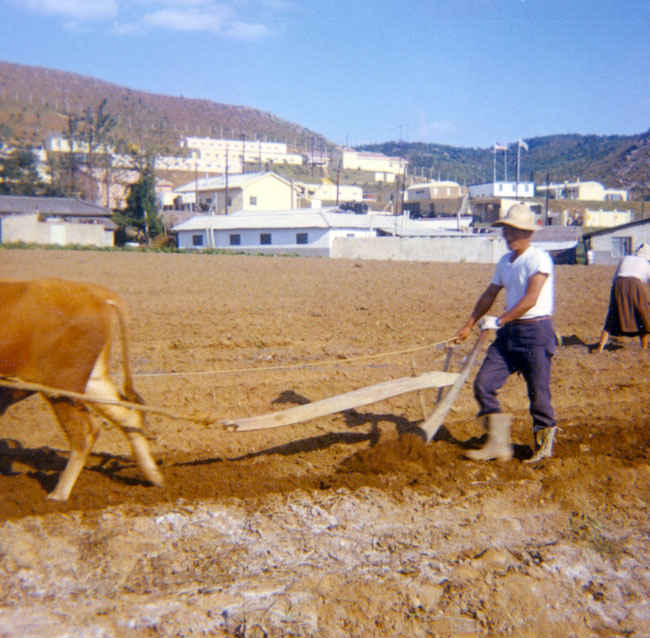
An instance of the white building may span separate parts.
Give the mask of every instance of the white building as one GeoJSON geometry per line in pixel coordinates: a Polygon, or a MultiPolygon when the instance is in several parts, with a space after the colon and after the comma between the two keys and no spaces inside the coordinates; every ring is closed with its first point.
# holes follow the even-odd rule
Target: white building
{"type": "Polygon", "coordinates": [[[590,254],[590,264],[617,264],[622,257],[633,254],[641,244],[650,244],[650,217],[611,228],[585,233],[582,238],[585,246],[585,252],[590,254]]]}
{"type": "Polygon", "coordinates": [[[336,213],[334,209],[300,209],[262,212],[241,211],[230,215],[208,215],[196,216],[176,226],[172,230],[178,234],[178,247],[182,249],[203,249],[207,248],[279,252],[284,251],[297,252],[303,254],[328,255],[333,241],[337,236],[367,237],[376,235],[376,230],[371,227],[366,216],[361,215],[336,213]]]}
{"type": "Polygon", "coordinates": [[[342,153],[342,168],[350,170],[361,170],[375,173],[375,181],[394,182],[396,176],[404,174],[408,165],[408,160],[400,157],[392,157],[379,153],[355,151],[351,149],[345,149],[342,153]]]}
{"type": "Polygon", "coordinates": [[[532,182],[497,182],[473,185],[468,186],[470,197],[475,198],[486,197],[507,198],[522,199],[535,197],[535,184],[532,182]]]}
{"type": "Polygon", "coordinates": [[[156,168],[166,170],[183,170],[190,171],[195,170],[201,173],[243,173],[243,164],[255,164],[262,170],[265,164],[272,163],[299,165],[303,165],[303,158],[301,154],[288,152],[287,143],[271,142],[264,142],[260,140],[232,139],[220,139],[196,137],[186,137],[181,143],[182,155],[178,157],[162,157],[157,160],[156,168]]]}
{"type": "MultiPolygon", "coordinates": [[[[260,252],[289,252],[308,255],[320,255],[329,256],[335,240],[342,237],[364,239],[381,236],[388,236],[416,238],[426,237],[444,232],[455,232],[457,220],[432,220],[428,221],[412,220],[407,216],[397,216],[377,214],[362,215],[345,213],[336,208],[311,209],[258,212],[247,210],[228,215],[198,215],[171,228],[178,235],[178,247],[182,249],[223,249],[260,252]]],[[[472,218],[463,218],[462,222],[468,226],[472,218]]]]}
{"type": "MultiPolygon", "coordinates": [[[[261,168],[268,163],[303,165],[303,154],[289,152],[286,143],[239,139],[235,140],[194,137],[187,137],[181,141],[178,155],[160,156],[156,158],[155,169],[159,171],[178,171],[222,174],[227,171],[231,173],[243,173],[243,161],[248,164],[256,164],[261,168]]],[[[70,153],[70,145],[68,140],[62,136],[52,135],[46,139],[46,150],[53,152],[70,153]]],[[[103,146],[96,152],[113,154],[113,166],[129,166],[133,163],[130,157],[115,155],[115,149],[103,146]]],[[[88,147],[86,143],[74,141],[73,146],[74,153],[88,153],[88,147]]]]}

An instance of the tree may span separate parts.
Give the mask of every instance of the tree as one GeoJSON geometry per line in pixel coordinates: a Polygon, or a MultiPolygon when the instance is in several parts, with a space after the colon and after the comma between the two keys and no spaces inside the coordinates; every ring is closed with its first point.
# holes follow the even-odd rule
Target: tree
{"type": "MultiPolygon", "coordinates": [[[[85,154],[85,166],[86,172],[92,184],[96,184],[97,180],[96,169],[101,164],[104,170],[103,181],[108,184],[110,180],[108,174],[112,166],[112,155],[110,134],[117,124],[117,120],[106,111],[107,98],[104,98],[94,111],[90,107],[86,108],[80,120],[81,127],[79,131],[79,138],[83,143],[85,154]]],[[[86,198],[90,200],[96,199],[96,193],[86,193],[86,198]]],[[[107,187],[107,207],[109,204],[108,185],[107,187]]]]}
{"type": "Polygon", "coordinates": [[[33,196],[42,194],[44,186],[37,169],[37,159],[33,151],[29,148],[16,148],[5,156],[0,156],[0,193],[33,196]]]}
{"type": "Polygon", "coordinates": [[[162,222],[158,214],[158,208],[155,190],[155,178],[152,158],[150,155],[142,169],[138,180],[129,186],[125,210],[113,214],[113,219],[121,229],[118,235],[118,243],[120,238],[124,241],[134,231],[139,240],[140,236],[148,243],[155,237],[163,233],[164,229],[162,222]]]}
{"type": "Polygon", "coordinates": [[[64,132],[64,137],[68,143],[68,151],[64,155],[60,167],[66,177],[60,180],[67,195],[74,197],[78,196],[77,183],[77,175],[79,164],[79,159],[77,149],[79,136],[78,131],[80,120],[79,116],[72,114],[67,114],[66,128],[64,132]]]}

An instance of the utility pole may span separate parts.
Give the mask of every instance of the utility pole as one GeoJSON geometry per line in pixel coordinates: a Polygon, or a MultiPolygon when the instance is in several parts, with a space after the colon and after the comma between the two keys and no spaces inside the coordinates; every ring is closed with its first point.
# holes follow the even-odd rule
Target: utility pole
{"type": "Polygon", "coordinates": [[[246,137],[245,133],[241,133],[242,145],[242,154],[241,169],[241,173],[244,174],[245,172],[245,145],[246,137]]]}
{"type": "Polygon", "coordinates": [[[229,166],[228,163],[228,147],[226,147],[225,166],[225,214],[228,215],[229,200],[228,177],[229,166]]]}
{"type": "Polygon", "coordinates": [[[198,210],[199,202],[199,196],[198,175],[197,156],[197,152],[193,152],[194,160],[195,185],[195,210],[198,210]]]}
{"type": "Polygon", "coordinates": [[[549,202],[550,180],[550,173],[547,173],[546,178],[546,189],[545,206],[545,210],[543,224],[544,226],[548,225],[548,214],[549,202]]]}
{"type": "Polygon", "coordinates": [[[341,162],[339,159],[339,162],[337,170],[337,180],[336,201],[336,205],[338,208],[339,202],[339,198],[340,180],[341,162]]]}
{"type": "Polygon", "coordinates": [[[515,195],[516,199],[519,199],[519,192],[520,170],[520,146],[518,142],[517,149],[517,153],[516,176],[516,184],[515,195]]]}
{"type": "Polygon", "coordinates": [[[522,146],[527,152],[529,149],[528,145],[520,138],[517,143],[517,168],[516,191],[516,197],[519,198],[519,191],[518,191],[520,179],[520,153],[522,146]]]}
{"type": "Polygon", "coordinates": [[[405,164],[403,169],[403,173],[401,189],[400,214],[404,215],[404,208],[406,188],[407,165],[405,164]]]}

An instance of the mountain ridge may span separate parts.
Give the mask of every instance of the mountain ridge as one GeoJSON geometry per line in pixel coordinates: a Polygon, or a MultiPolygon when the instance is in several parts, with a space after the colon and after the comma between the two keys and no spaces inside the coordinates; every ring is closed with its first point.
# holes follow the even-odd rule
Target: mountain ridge
{"type": "Polygon", "coordinates": [[[249,138],[286,142],[291,148],[303,150],[311,147],[314,139],[319,146],[331,146],[323,136],[297,124],[282,119],[269,112],[247,106],[226,104],[204,99],[153,93],[134,89],[72,72],[0,61],[0,139],[12,137],[29,141],[32,145],[40,145],[48,134],[63,132],[69,114],[80,115],[87,107],[95,109],[103,99],[107,99],[106,111],[118,118],[117,132],[126,136],[139,126],[150,128],[159,127],[167,142],[174,146],[184,136],[240,138],[243,134],[249,138]]]}
{"type": "MultiPolygon", "coordinates": [[[[210,100],[146,92],[71,72],[0,61],[0,141],[28,146],[41,146],[48,134],[63,134],[70,114],[80,114],[87,108],[95,109],[103,99],[107,99],[106,110],[119,121],[114,133],[125,140],[136,139],[143,129],[154,130],[171,152],[179,150],[179,140],[186,136],[256,139],[286,142],[290,151],[308,154],[316,150],[331,153],[339,148],[324,136],[299,125],[253,107],[215,102],[210,100]]],[[[520,151],[520,181],[556,181],[596,180],[611,188],[626,188],[637,198],[650,199],[650,129],[637,135],[585,135],[566,133],[524,139],[529,149],[520,151]]],[[[494,154],[491,148],[463,147],[421,142],[390,141],[379,144],[356,146],[357,150],[377,151],[408,158],[410,175],[451,179],[462,184],[492,181],[493,177],[515,179],[517,143],[511,144],[505,157],[494,154]]]]}

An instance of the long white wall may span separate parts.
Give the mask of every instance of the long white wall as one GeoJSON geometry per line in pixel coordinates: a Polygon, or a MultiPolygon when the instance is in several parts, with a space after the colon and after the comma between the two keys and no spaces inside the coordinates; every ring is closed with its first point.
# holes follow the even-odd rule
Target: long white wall
{"type": "Polygon", "coordinates": [[[488,237],[480,235],[465,235],[456,237],[451,236],[428,238],[408,238],[380,237],[368,239],[341,237],[334,239],[330,255],[333,258],[379,260],[448,262],[464,263],[496,263],[507,250],[505,242],[501,237],[495,236],[488,237]]]}

